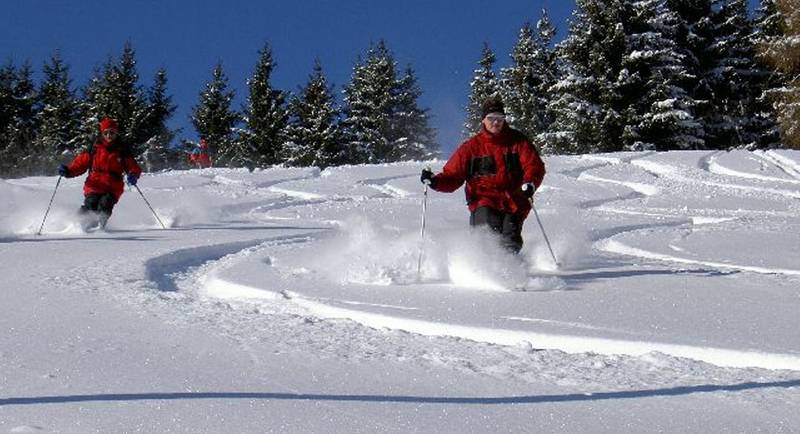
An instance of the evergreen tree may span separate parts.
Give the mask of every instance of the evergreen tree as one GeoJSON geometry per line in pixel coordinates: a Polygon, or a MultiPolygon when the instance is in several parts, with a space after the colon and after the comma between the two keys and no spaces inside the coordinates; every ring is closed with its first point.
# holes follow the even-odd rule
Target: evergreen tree
{"type": "Polygon", "coordinates": [[[754,115],[762,122],[763,130],[758,144],[758,148],[776,148],[781,146],[781,130],[777,121],[778,117],[775,103],[781,100],[781,94],[787,87],[788,78],[782,69],[776,69],[773,60],[781,57],[772,49],[782,44],[781,42],[786,35],[786,20],[775,0],[761,0],[754,22],[753,42],[756,47],[756,60],[763,73],[758,81],[758,88],[761,94],[757,97],[754,115]]]}
{"type": "Polygon", "coordinates": [[[538,129],[537,136],[530,138],[541,144],[540,137],[548,131],[555,119],[555,114],[549,109],[549,103],[553,97],[551,90],[558,78],[558,62],[555,50],[552,46],[553,39],[556,33],[556,28],[552,23],[546,10],[543,9],[534,34],[534,45],[533,62],[535,73],[539,78],[537,89],[536,109],[538,129]]]}
{"type": "Polygon", "coordinates": [[[6,135],[8,129],[12,122],[14,115],[14,104],[13,91],[16,74],[16,69],[10,61],[0,69],[0,144],[6,144],[8,141],[6,135]]]}
{"type": "Polygon", "coordinates": [[[616,82],[622,70],[622,59],[626,46],[625,26],[628,20],[622,0],[577,0],[569,35],[557,48],[560,56],[564,61],[560,67],[562,79],[553,88],[553,97],[549,107],[555,114],[555,120],[549,131],[543,138],[543,152],[564,153],[613,152],[621,150],[625,103],[617,92],[616,82]]]}
{"type": "Polygon", "coordinates": [[[73,150],[68,150],[70,155],[89,145],[96,142],[99,138],[98,123],[102,117],[98,114],[99,110],[94,103],[102,93],[102,74],[96,67],[93,74],[82,90],[82,97],[78,99],[79,129],[78,143],[80,147],[73,150]]]}
{"type": "Polygon", "coordinates": [[[708,113],[706,129],[709,145],[721,149],[749,145],[754,146],[757,142],[760,131],[754,123],[752,110],[759,95],[755,93],[758,89],[756,83],[757,75],[753,44],[750,37],[753,32],[751,23],[747,15],[747,4],[745,0],[715,0],[716,11],[713,16],[714,36],[711,51],[713,61],[708,76],[711,93],[710,103],[712,110],[708,113]]]}
{"type": "Polygon", "coordinates": [[[539,136],[537,141],[543,154],[578,154],[600,152],[598,136],[602,135],[603,113],[590,98],[595,96],[596,89],[594,80],[585,76],[571,62],[567,61],[558,65],[562,79],[551,88],[553,98],[548,105],[548,110],[554,113],[553,123],[545,134],[539,136]]]}
{"type": "Polygon", "coordinates": [[[763,58],[777,71],[783,74],[786,79],[785,85],[779,89],[771,91],[771,96],[774,102],[774,107],[780,127],[783,144],[788,147],[800,150],[800,0],[775,0],[775,16],[768,18],[778,27],[778,31],[773,30],[774,34],[764,42],[760,48],[763,58]]]}
{"type": "Polygon", "coordinates": [[[39,173],[47,174],[53,172],[62,159],[61,154],[72,155],[79,145],[79,103],[71,86],[71,80],[69,76],[69,67],[62,60],[57,51],[43,67],[44,79],[39,89],[40,101],[40,107],[37,111],[37,123],[39,127],[38,133],[33,146],[33,154],[39,156],[39,173]]]}
{"type": "Polygon", "coordinates": [[[246,128],[238,139],[246,143],[239,144],[243,148],[253,148],[256,152],[255,165],[262,167],[277,164],[281,153],[281,147],[285,140],[285,131],[288,114],[285,104],[286,97],[284,92],[273,88],[270,83],[271,75],[275,65],[269,45],[265,45],[259,54],[259,60],[252,78],[248,80],[249,96],[246,105],[243,109],[243,115],[246,128]]]}
{"type": "Polygon", "coordinates": [[[427,110],[419,108],[418,100],[422,93],[418,85],[413,69],[409,65],[402,78],[397,81],[394,97],[389,139],[391,143],[389,152],[385,161],[401,161],[431,159],[438,154],[438,146],[435,140],[435,130],[429,126],[427,110]]]}
{"type": "Polygon", "coordinates": [[[427,111],[419,108],[417,100],[421,93],[412,69],[409,67],[400,79],[397,74],[397,62],[382,40],[378,45],[370,48],[364,61],[359,61],[354,68],[351,83],[344,88],[344,119],[342,123],[345,145],[345,162],[350,163],[379,163],[411,158],[424,158],[435,153],[437,146],[434,142],[433,132],[428,125],[427,111]]]}
{"type": "Polygon", "coordinates": [[[539,98],[538,94],[541,84],[541,79],[538,75],[534,65],[534,38],[530,23],[525,23],[519,33],[518,40],[511,55],[512,61],[512,66],[501,69],[501,87],[509,124],[524,133],[527,137],[532,137],[541,131],[541,127],[537,111],[539,98]]]}
{"type": "Polygon", "coordinates": [[[711,101],[713,91],[708,72],[712,70],[714,63],[713,53],[711,49],[714,38],[714,26],[712,20],[712,0],[666,0],[668,10],[677,14],[675,37],[677,53],[681,56],[683,68],[686,72],[685,79],[680,82],[679,86],[686,91],[688,98],[695,103],[695,116],[703,130],[704,147],[714,147],[713,143],[709,143],[708,128],[708,120],[714,111],[711,101]]]}
{"type": "Polygon", "coordinates": [[[10,61],[0,69],[0,177],[9,177],[16,168],[20,151],[15,146],[10,139],[15,116],[15,105],[14,90],[16,78],[16,68],[10,61]]]}
{"type": "Polygon", "coordinates": [[[176,134],[166,124],[176,110],[176,106],[172,104],[172,97],[167,94],[167,77],[166,70],[161,68],[156,73],[152,87],[148,90],[146,115],[143,127],[146,132],[145,136],[149,137],[145,144],[145,150],[142,156],[145,171],[155,171],[169,167],[175,151],[171,146],[176,134]]]}
{"type": "Polygon", "coordinates": [[[234,129],[239,121],[239,115],[231,109],[234,92],[228,90],[228,80],[224,73],[222,64],[218,63],[213,70],[212,79],[206,86],[204,91],[200,93],[200,99],[198,105],[193,108],[192,122],[199,136],[205,139],[209,147],[209,152],[216,165],[231,167],[245,167],[252,168],[257,165],[258,155],[253,147],[243,141],[234,140],[234,129]]]}
{"type": "Polygon", "coordinates": [[[344,159],[343,150],[341,146],[341,136],[338,125],[339,113],[335,105],[333,90],[328,84],[323,72],[320,62],[316,59],[313,71],[304,87],[301,88],[299,94],[293,97],[289,105],[290,120],[287,132],[288,139],[284,147],[282,157],[289,166],[316,166],[322,168],[338,164],[344,159]]]}
{"type": "Polygon", "coordinates": [[[480,67],[474,71],[474,75],[470,85],[471,90],[469,97],[469,102],[466,108],[467,117],[464,123],[463,132],[463,137],[469,137],[473,135],[480,129],[481,121],[481,107],[484,101],[492,96],[499,96],[499,88],[500,86],[493,69],[496,61],[496,56],[490,48],[487,42],[484,45],[479,63],[480,67]]]}
{"type": "Polygon", "coordinates": [[[693,114],[696,104],[681,85],[690,78],[683,64],[683,60],[675,42],[678,25],[678,16],[667,9],[664,0],[645,0],[632,3],[631,19],[629,23],[627,48],[623,61],[624,68],[617,83],[620,94],[625,101],[629,101],[625,121],[626,125],[623,137],[626,148],[636,150],[651,150],[700,149],[704,147],[704,130],[693,114]]]}
{"type": "Polygon", "coordinates": [[[378,45],[369,49],[365,60],[358,62],[354,68],[350,84],[344,87],[344,119],[342,124],[346,143],[346,162],[351,164],[384,162],[391,151],[391,144],[388,134],[393,107],[393,95],[397,80],[396,75],[396,62],[383,41],[379,41],[378,45]]]}
{"type": "Polygon", "coordinates": [[[11,63],[0,72],[0,91],[4,106],[1,116],[4,129],[2,136],[3,141],[0,156],[3,160],[0,167],[0,171],[6,176],[23,176],[33,173],[39,158],[32,153],[36,129],[36,108],[38,96],[32,78],[32,70],[30,62],[26,62],[18,69],[11,63]]]}
{"type": "Polygon", "coordinates": [[[555,83],[557,74],[555,50],[550,46],[556,30],[552,24],[546,11],[544,9],[534,31],[527,22],[521,30],[518,41],[512,53],[512,66],[501,70],[503,93],[510,124],[540,145],[544,142],[546,132],[553,122],[555,115],[548,106],[551,97],[550,90],[555,83]]]}
{"type": "Polygon", "coordinates": [[[98,137],[97,125],[100,119],[107,117],[115,119],[119,126],[119,139],[130,146],[135,155],[141,153],[150,136],[147,128],[148,106],[144,92],[139,84],[139,78],[136,68],[135,52],[129,42],[124,45],[122,54],[119,60],[109,59],[100,72],[96,72],[84,91],[85,95],[82,106],[83,115],[82,138],[85,143],[93,143],[98,137]]]}

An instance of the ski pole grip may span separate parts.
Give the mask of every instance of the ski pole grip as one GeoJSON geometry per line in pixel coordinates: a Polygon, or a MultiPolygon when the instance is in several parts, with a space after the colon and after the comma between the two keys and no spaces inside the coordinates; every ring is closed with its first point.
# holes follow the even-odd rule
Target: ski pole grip
{"type": "Polygon", "coordinates": [[[433,172],[430,166],[427,166],[422,172],[421,180],[423,184],[427,186],[431,186],[432,184],[432,180],[433,172]],[[430,176],[425,176],[427,174],[430,176]]]}

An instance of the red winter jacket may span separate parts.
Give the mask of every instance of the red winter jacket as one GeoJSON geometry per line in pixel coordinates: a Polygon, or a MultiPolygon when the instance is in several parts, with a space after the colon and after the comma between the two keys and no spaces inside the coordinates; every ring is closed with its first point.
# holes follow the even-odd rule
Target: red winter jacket
{"type": "Polygon", "coordinates": [[[525,183],[533,183],[537,188],[541,185],[545,172],[544,164],[534,147],[522,133],[507,126],[498,134],[492,135],[482,127],[480,132],[459,146],[454,154],[445,165],[442,172],[433,177],[432,189],[443,192],[453,192],[466,182],[465,193],[470,212],[483,206],[516,215],[522,219],[526,218],[531,209],[531,204],[522,191],[521,186],[525,183]]]}
{"type": "Polygon", "coordinates": [[[201,149],[195,149],[190,153],[189,158],[190,164],[198,168],[206,168],[211,167],[211,162],[210,158],[208,154],[205,150],[201,149]]]}
{"type": "Polygon", "coordinates": [[[104,138],[93,146],[93,149],[84,151],[77,155],[68,167],[68,178],[79,176],[89,169],[89,174],[84,185],[84,194],[100,193],[99,194],[110,192],[114,194],[116,201],[120,198],[124,189],[123,172],[139,177],[142,171],[140,167],[128,150],[116,143],[110,143],[104,138]]]}

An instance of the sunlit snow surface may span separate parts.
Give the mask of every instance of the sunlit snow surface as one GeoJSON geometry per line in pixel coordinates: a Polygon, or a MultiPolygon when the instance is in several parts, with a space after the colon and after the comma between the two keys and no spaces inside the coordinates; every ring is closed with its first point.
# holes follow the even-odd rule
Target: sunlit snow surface
{"type": "MultiPolygon", "coordinates": [[[[105,230],[85,232],[75,212],[81,201],[82,178],[61,181],[41,236],[36,234],[56,183],[55,176],[0,180],[0,196],[7,205],[0,215],[2,270],[10,288],[36,287],[38,292],[89,293],[166,323],[185,327],[200,324],[205,333],[233,338],[236,342],[267,341],[277,352],[300,351],[341,360],[384,360],[442,367],[496,378],[567,385],[590,384],[613,388],[684,385],[684,379],[724,379],[728,384],[768,380],[780,383],[775,397],[788,405],[800,404],[797,382],[800,360],[800,153],[789,151],[711,152],[636,153],[546,158],[548,174],[534,201],[559,265],[554,262],[533,212],[524,225],[525,247],[519,256],[505,253],[486,230],[470,230],[462,189],[452,194],[428,191],[424,236],[421,232],[424,195],[418,174],[426,164],[440,169],[443,161],[318,169],[212,169],[145,174],[138,185],[168,229],[162,229],[136,190],[127,190],[105,230]]],[[[3,299],[8,311],[30,309],[23,301],[3,299]]],[[[25,395],[12,380],[4,394],[25,395]]],[[[749,427],[777,427],[775,419],[749,427]]],[[[22,368],[6,368],[6,379],[22,368]]],[[[57,317],[58,307],[44,309],[57,317]]]]}

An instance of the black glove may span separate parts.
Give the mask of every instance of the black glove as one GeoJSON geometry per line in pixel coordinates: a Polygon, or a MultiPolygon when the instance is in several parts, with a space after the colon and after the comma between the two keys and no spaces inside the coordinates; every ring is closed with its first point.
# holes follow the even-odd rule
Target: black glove
{"type": "Polygon", "coordinates": [[[430,168],[426,168],[421,171],[420,181],[424,184],[431,185],[432,187],[433,182],[433,178],[434,174],[430,168]]]}
{"type": "Polygon", "coordinates": [[[61,164],[58,169],[58,174],[61,176],[65,177],[68,175],[69,171],[67,166],[63,164],[61,164]]]}
{"type": "Polygon", "coordinates": [[[536,188],[534,184],[532,183],[526,183],[522,185],[521,190],[522,190],[524,195],[528,198],[532,198],[535,192],[536,188]]]}
{"type": "Polygon", "coordinates": [[[138,180],[138,176],[131,174],[130,173],[127,177],[127,181],[130,186],[136,186],[138,180]]]}

